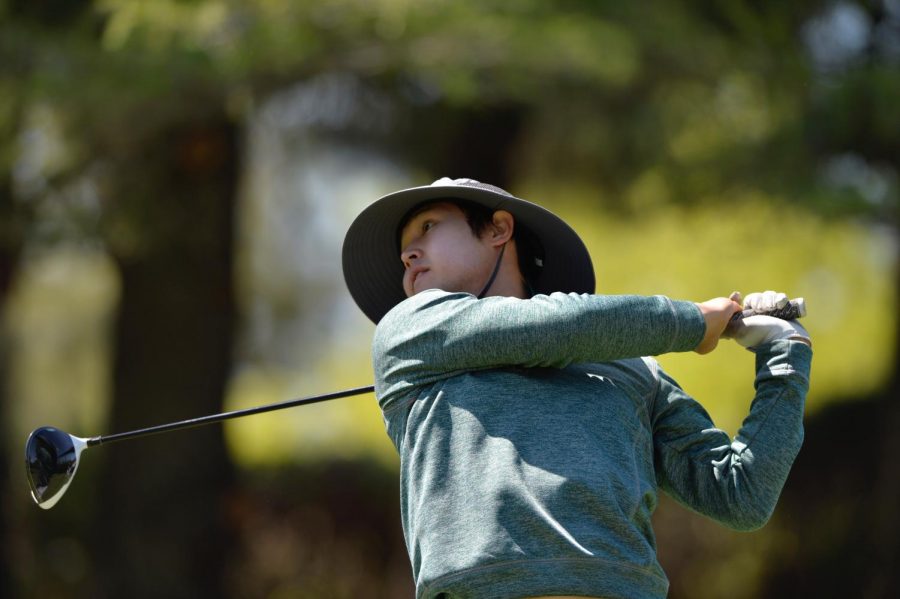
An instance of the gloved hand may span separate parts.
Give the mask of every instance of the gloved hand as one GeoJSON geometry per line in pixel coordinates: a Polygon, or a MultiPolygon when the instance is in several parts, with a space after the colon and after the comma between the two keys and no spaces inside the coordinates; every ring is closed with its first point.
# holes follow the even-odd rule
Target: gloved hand
{"type": "MultiPolygon", "coordinates": [[[[752,350],[760,345],[780,339],[789,339],[801,341],[811,346],[810,334],[795,320],[785,320],[761,314],[742,318],[728,326],[723,336],[732,338],[744,347],[752,350]]],[[[789,300],[785,294],[771,291],[749,294],[743,302],[743,308],[753,310],[757,312],[764,312],[784,307],[789,300]]],[[[736,292],[731,295],[731,299],[740,303],[741,299],[740,293],[736,292]]]]}

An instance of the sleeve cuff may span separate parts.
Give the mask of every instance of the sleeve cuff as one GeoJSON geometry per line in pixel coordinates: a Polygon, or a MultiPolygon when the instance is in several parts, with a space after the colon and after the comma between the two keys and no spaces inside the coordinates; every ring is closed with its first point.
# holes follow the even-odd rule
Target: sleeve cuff
{"type": "Polygon", "coordinates": [[[669,300],[675,319],[675,331],[671,351],[689,351],[695,349],[703,339],[706,332],[706,324],[699,307],[692,301],[669,300]]]}

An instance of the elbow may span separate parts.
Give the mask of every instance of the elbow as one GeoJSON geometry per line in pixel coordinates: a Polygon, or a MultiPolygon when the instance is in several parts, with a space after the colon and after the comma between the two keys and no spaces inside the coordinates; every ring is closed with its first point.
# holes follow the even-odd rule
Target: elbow
{"type": "Polygon", "coordinates": [[[753,501],[746,497],[731,497],[725,501],[721,501],[716,509],[700,512],[725,527],[738,532],[750,532],[760,529],[768,523],[774,510],[772,504],[753,501]]]}
{"type": "Polygon", "coordinates": [[[727,519],[721,521],[722,524],[735,531],[742,532],[752,532],[760,529],[766,525],[771,517],[772,511],[768,510],[752,509],[744,509],[737,513],[729,515],[727,519]]]}
{"type": "Polygon", "coordinates": [[[722,491],[722,509],[714,518],[727,527],[737,531],[750,532],[761,528],[770,520],[778,500],[783,481],[774,481],[767,477],[751,476],[748,467],[752,463],[753,457],[749,450],[739,454],[733,454],[716,464],[715,475],[722,491]]]}
{"type": "Polygon", "coordinates": [[[731,497],[727,499],[719,499],[714,506],[707,506],[703,509],[698,509],[696,505],[691,507],[700,514],[729,529],[739,532],[751,532],[762,528],[768,523],[774,510],[756,503],[731,497]]]}

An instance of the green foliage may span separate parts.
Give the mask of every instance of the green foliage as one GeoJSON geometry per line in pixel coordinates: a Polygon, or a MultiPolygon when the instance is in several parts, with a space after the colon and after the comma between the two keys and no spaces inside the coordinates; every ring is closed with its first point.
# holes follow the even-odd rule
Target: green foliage
{"type": "MultiPolygon", "coordinates": [[[[689,7],[660,2],[646,4],[433,1],[426,4],[401,0],[257,1],[205,0],[195,2],[106,0],[95,2],[63,35],[48,35],[29,22],[34,37],[23,38],[8,24],[5,39],[18,40],[6,57],[31,56],[20,70],[28,83],[23,89],[50,102],[67,117],[88,161],[98,149],[114,153],[174,119],[219,104],[238,116],[252,104],[286,83],[325,72],[342,71],[402,89],[409,85],[427,90],[431,100],[459,107],[486,106],[513,102],[529,109],[528,142],[520,151],[523,172],[567,173],[596,183],[614,194],[628,187],[649,168],[660,168],[669,182],[672,201],[689,202],[737,184],[750,184],[780,195],[817,185],[823,158],[850,150],[897,167],[897,69],[878,62],[819,78],[802,43],[804,23],[818,13],[818,5],[788,6],[773,2],[751,7],[741,1],[689,7]]],[[[815,210],[872,212],[865,203],[828,201],[828,194],[798,194],[815,210]]]]}

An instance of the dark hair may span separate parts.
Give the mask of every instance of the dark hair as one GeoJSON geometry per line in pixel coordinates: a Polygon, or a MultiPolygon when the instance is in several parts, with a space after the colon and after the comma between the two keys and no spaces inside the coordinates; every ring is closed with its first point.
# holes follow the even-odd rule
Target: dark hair
{"type": "MultiPolygon", "coordinates": [[[[543,248],[538,239],[528,228],[516,222],[514,228],[513,239],[516,245],[519,270],[523,277],[529,297],[535,294],[534,287],[541,272],[544,254],[543,248]]],[[[492,224],[494,210],[472,201],[453,198],[449,198],[445,200],[430,200],[413,207],[401,220],[397,230],[398,246],[400,234],[403,228],[410,220],[433,204],[440,202],[447,202],[455,205],[462,211],[473,234],[480,239],[492,224]]]]}

